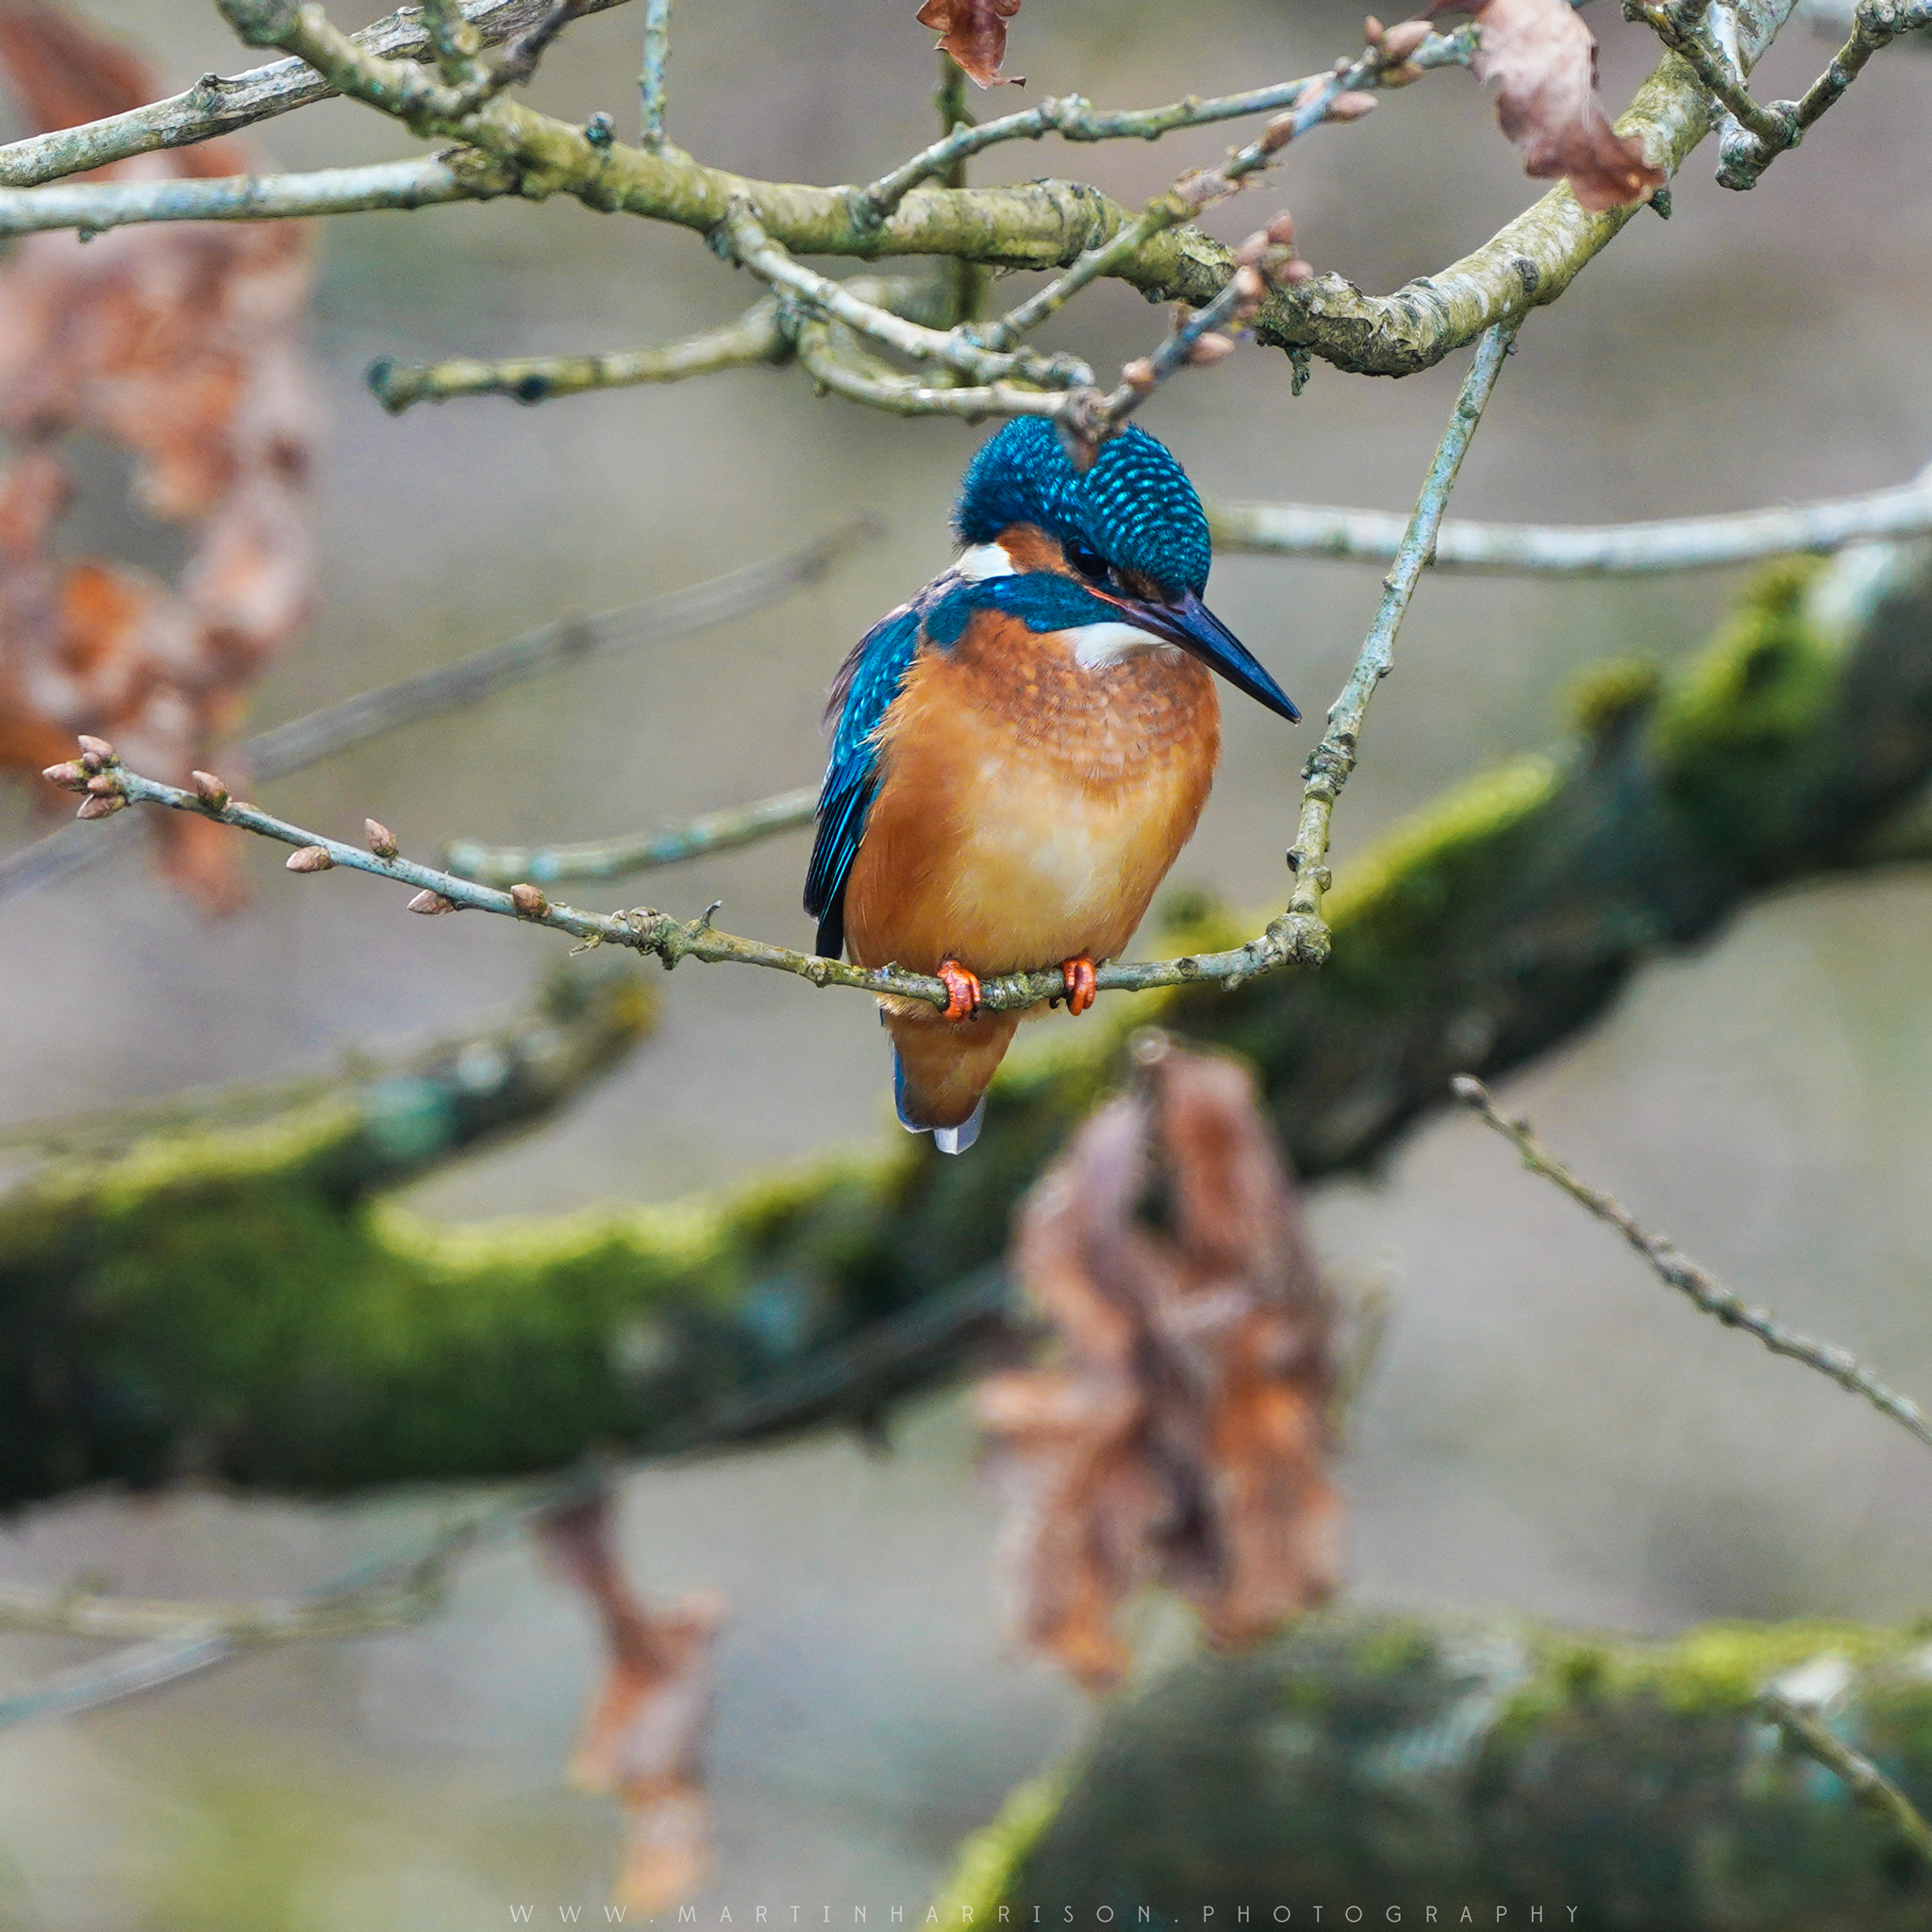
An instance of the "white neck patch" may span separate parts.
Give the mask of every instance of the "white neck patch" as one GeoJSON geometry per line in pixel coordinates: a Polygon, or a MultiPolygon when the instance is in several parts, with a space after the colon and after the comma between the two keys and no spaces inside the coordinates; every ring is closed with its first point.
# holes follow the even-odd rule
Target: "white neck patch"
{"type": "Polygon", "coordinates": [[[958,559],[955,567],[959,575],[970,581],[978,581],[1017,574],[1010,555],[998,542],[990,542],[967,548],[958,559]]]}
{"type": "Polygon", "coordinates": [[[1075,663],[1084,670],[1097,670],[1135,653],[1148,649],[1176,649],[1168,641],[1138,627],[1121,622],[1103,622],[1067,629],[1063,634],[1074,641],[1075,663]]]}

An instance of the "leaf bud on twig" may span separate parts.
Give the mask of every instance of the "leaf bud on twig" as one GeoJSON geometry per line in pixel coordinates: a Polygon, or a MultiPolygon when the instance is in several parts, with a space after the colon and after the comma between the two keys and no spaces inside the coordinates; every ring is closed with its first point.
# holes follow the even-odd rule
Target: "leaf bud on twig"
{"type": "Polygon", "coordinates": [[[1364,24],[1364,39],[1367,45],[1374,46],[1380,46],[1384,41],[1386,30],[1378,18],[1372,13],[1366,17],[1364,24]]]}
{"type": "Polygon", "coordinates": [[[83,820],[102,819],[126,808],[130,802],[124,794],[117,793],[107,796],[95,795],[87,797],[77,810],[76,817],[83,820]]]}
{"type": "Polygon", "coordinates": [[[286,861],[286,869],[300,874],[317,873],[333,868],[334,862],[325,848],[318,845],[308,845],[297,849],[286,861]]]}
{"type": "Polygon", "coordinates": [[[520,881],[509,889],[509,895],[518,916],[528,919],[541,919],[549,911],[549,903],[544,893],[533,884],[520,881]]]}
{"type": "Polygon", "coordinates": [[[230,801],[230,793],[221,779],[211,773],[196,770],[191,773],[192,787],[203,805],[214,811],[225,810],[230,801]]]}
{"type": "Polygon", "coordinates": [[[1412,19],[1401,23],[1387,31],[1380,43],[1385,58],[1391,61],[1403,62],[1418,50],[1433,30],[1426,19],[1412,19]]]}
{"type": "Polygon", "coordinates": [[[85,789],[88,792],[100,796],[119,795],[124,789],[119,779],[111,772],[103,772],[90,776],[85,782],[85,789]]]}
{"type": "Polygon", "coordinates": [[[386,860],[394,860],[399,855],[399,845],[394,836],[385,825],[372,818],[365,818],[365,833],[368,845],[374,855],[386,860]]]}
{"type": "Polygon", "coordinates": [[[1191,347],[1187,358],[1191,365],[1203,367],[1216,365],[1233,353],[1236,345],[1231,338],[1217,331],[1210,331],[1200,337],[1191,347]]]}
{"type": "Polygon", "coordinates": [[[97,737],[84,734],[78,737],[77,742],[83,754],[98,759],[102,765],[118,762],[117,755],[112,744],[97,737]]]}
{"type": "Polygon", "coordinates": [[[1244,308],[1257,307],[1266,299],[1267,282],[1257,268],[1243,264],[1235,271],[1232,280],[1238,302],[1244,308]]]}
{"type": "Polygon", "coordinates": [[[1362,118],[1374,110],[1378,103],[1373,94],[1360,92],[1348,92],[1338,95],[1329,105],[1326,110],[1326,118],[1333,121],[1351,122],[1362,118]]]}
{"type": "Polygon", "coordinates": [[[82,791],[87,788],[88,774],[81,762],[75,760],[44,768],[42,774],[48,783],[72,791],[82,791]]]}
{"type": "Polygon", "coordinates": [[[1144,358],[1139,358],[1125,364],[1122,371],[1123,381],[1137,392],[1143,395],[1151,392],[1158,384],[1158,375],[1150,360],[1144,358]]]}
{"type": "Polygon", "coordinates": [[[454,902],[433,891],[425,889],[414,895],[405,908],[412,912],[430,916],[452,912],[458,909],[454,902]]]}

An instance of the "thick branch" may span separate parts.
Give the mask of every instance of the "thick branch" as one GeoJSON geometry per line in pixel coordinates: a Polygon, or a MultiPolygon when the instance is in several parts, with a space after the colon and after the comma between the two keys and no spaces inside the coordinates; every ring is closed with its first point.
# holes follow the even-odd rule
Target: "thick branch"
{"type": "MultiPolygon", "coordinates": [[[[647,154],[501,98],[444,128],[491,157],[467,187],[446,179],[441,199],[502,191],[507,175],[529,197],[567,192],[591,206],[713,232],[741,200],[771,241],[794,255],[948,256],[1010,268],[1062,268],[1107,243],[1130,219],[1115,203],[1078,184],[1046,181],[1004,189],[912,189],[882,224],[872,219],[861,191],[758,182],[705,167],[671,147],[647,154]]],[[[1629,208],[1591,217],[1559,186],[1473,255],[1387,297],[1367,296],[1332,274],[1272,294],[1256,325],[1258,341],[1319,355],[1345,369],[1399,376],[1430,366],[1498,322],[1557,298],[1632,216],[1629,208]]],[[[109,220],[313,212],[292,190],[254,208],[243,183],[170,183],[177,194],[141,215],[114,197],[129,183],[56,190],[79,199],[43,209],[0,200],[0,233],[42,226],[102,226],[109,220]]],[[[253,11],[260,30],[311,49],[338,80],[425,126],[458,104],[413,68],[375,59],[337,34],[322,45],[271,5],[253,11]]],[[[1234,268],[1231,251],[1185,225],[1156,234],[1113,271],[1150,296],[1205,308],[1226,285],[1234,268]]],[[[1710,106],[1690,71],[1674,55],[1650,77],[1620,126],[1641,140],[1653,162],[1673,171],[1710,129],[1710,106]]],[[[1740,56],[1746,70],[1769,45],[1795,0],[1747,0],[1740,11],[1740,56]]],[[[326,207],[410,206],[402,199],[359,199],[339,186],[326,207]]]]}
{"type": "Polygon", "coordinates": [[[1919,1932],[1926,1918],[1923,1828],[1907,1822],[1932,1800],[1932,1685],[1918,1663],[1924,1634],[1847,1624],[1712,1624],[1660,1642],[1552,1627],[1511,1617],[1412,1615],[1345,1607],[1306,1620],[1240,1656],[1197,1656],[1108,1707],[1071,1763],[1016,1796],[1003,1820],[966,1846],[939,1914],[951,1926],[1028,1923],[1036,1900],[1066,1907],[1081,1924],[1129,1900],[1164,1924],[1262,1925],[1277,1904],[1324,1928],[1353,1904],[1372,1924],[1468,1924],[1786,1932],[1919,1932]],[[1840,1782],[1778,1746],[1760,1690],[1828,1659],[1847,1686],[1833,1717],[1838,1775],[1881,1762],[1894,1774],[1899,1807],[1848,1806],[1840,1782]]]}
{"type": "MultiPolygon", "coordinates": [[[[1932,534],[1932,472],[1910,484],[1860,496],[1806,506],[1602,526],[1532,525],[1446,520],[1439,532],[1431,567],[1437,571],[1585,576],[1654,574],[1730,566],[1790,555],[1828,554],[1855,542],[1932,534]]],[[[1210,504],[1209,520],[1217,554],[1253,554],[1384,563],[1394,558],[1407,526],[1405,518],[1386,512],[1306,504],[1210,504]]]]}

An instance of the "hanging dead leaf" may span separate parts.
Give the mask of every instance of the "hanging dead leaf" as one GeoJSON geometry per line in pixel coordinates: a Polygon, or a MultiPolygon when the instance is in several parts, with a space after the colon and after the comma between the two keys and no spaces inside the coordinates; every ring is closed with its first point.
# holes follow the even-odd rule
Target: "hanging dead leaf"
{"type": "Polygon", "coordinates": [[[1144,1581],[1161,1582],[1188,1595],[1215,1642],[1247,1641],[1331,1591],[1338,1575],[1339,1502],[1325,1474],[1333,1375],[1328,1299],[1305,1237],[1293,1189],[1241,1069],[1159,1042],[1145,1055],[1143,1090],[1101,1108],[1030,1196],[1022,1215],[1014,1265],[1055,1333],[1058,1358],[1043,1368],[995,1375],[979,1385],[976,1406],[1015,1505],[1008,1527],[1023,1634],[1096,1689],[1118,1680],[1128,1659],[1113,1622],[1119,1605],[1144,1581]]]}
{"type": "MultiPolygon", "coordinates": [[[[293,636],[312,603],[313,564],[307,485],[319,414],[298,339],[310,284],[310,241],[303,225],[238,223],[125,226],[82,244],[70,233],[28,235],[0,268],[0,426],[20,452],[0,484],[0,766],[25,774],[47,762],[39,750],[86,730],[112,739],[131,760],[181,781],[240,721],[259,675],[293,636]],[[74,432],[94,437],[128,453],[136,502],[156,519],[188,526],[193,547],[174,585],[117,560],[63,558],[55,540],[75,486],[58,448],[74,432]]],[[[141,60],[41,0],[0,3],[0,59],[27,125],[42,131],[139,106],[160,92],[141,60]]],[[[245,896],[236,842],[203,822],[162,813],[154,822],[164,871],[213,910],[228,910],[245,896]]],[[[247,150],[225,140],[118,163],[92,176],[131,179],[247,173],[247,150]]]]}
{"type": "Polygon", "coordinates": [[[939,44],[977,85],[986,90],[1000,84],[1024,85],[1024,76],[1004,76],[1001,72],[1006,51],[1008,22],[1019,12],[1023,0],[925,0],[916,16],[920,24],[941,32],[939,44]]]}
{"type": "Polygon", "coordinates": [[[723,1618],[723,1604],[709,1596],[691,1596],[662,1615],[650,1614],[630,1589],[614,1544],[611,1498],[601,1489],[584,1501],[549,1513],[540,1526],[546,1551],[558,1573],[584,1594],[599,1620],[606,1644],[605,1672],[572,1762],[572,1778],[584,1790],[616,1794],[627,1817],[627,1833],[614,1894],[618,1903],[653,1914],[688,1899],[708,1874],[708,1817],[699,1755],[710,1712],[709,1661],[712,1643],[723,1618]]]}
{"type": "Polygon", "coordinates": [[[1638,142],[1616,133],[1597,93],[1596,42],[1569,0],[1445,0],[1432,11],[1452,8],[1476,15],[1481,42],[1473,64],[1474,75],[1496,93],[1499,126],[1523,155],[1525,173],[1535,178],[1565,177],[1580,206],[1595,213],[1641,201],[1665,183],[1666,174],[1648,162],[1638,142]]]}

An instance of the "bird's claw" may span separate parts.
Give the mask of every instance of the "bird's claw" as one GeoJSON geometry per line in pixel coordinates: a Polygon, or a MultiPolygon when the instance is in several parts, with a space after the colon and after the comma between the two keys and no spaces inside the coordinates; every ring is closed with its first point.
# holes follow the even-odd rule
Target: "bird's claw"
{"type": "Polygon", "coordinates": [[[1083,954],[1063,962],[1061,967],[1066,991],[1066,1000],[1069,1012],[1076,1016],[1082,1014],[1093,1005],[1097,991],[1095,963],[1090,955],[1083,954]]]}
{"type": "Polygon", "coordinates": [[[980,1002],[980,983],[976,975],[954,959],[940,962],[936,975],[947,988],[948,1003],[941,1016],[945,1021],[958,1023],[970,1019],[977,1011],[980,1002]]]}

